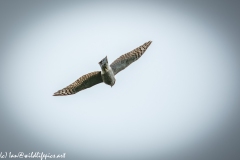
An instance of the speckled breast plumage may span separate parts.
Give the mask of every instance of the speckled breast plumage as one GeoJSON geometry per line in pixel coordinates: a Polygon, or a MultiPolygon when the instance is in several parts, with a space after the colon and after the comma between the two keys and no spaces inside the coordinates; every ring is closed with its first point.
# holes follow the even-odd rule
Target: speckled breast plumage
{"type": "Polygon", "coordinates": [[[103,82],[111,86],[113,86],[114,85],[116,80],[114,76],[114,74],[112,70],[113,69],[110,69],[104,72],[101,72],[101,76],[103,80],[103,82]]]}

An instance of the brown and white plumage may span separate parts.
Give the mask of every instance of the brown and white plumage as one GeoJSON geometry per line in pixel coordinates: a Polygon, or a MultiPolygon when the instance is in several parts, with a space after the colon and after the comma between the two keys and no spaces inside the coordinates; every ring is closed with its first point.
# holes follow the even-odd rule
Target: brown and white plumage
{"type": "Polygon", "coordinates": [[[114,73],[115,76],[116,74],[124,69],[132,63],[140,58],[144,53],[150,45],[152,42],[153,41],[148,41],[150,42],[147,42],[133,50],[123,55],[118,58],[110,65],[114,73]]]}
{"type": "Polygon", "coordinates": [[[56,92],[53,96],[62,96],[74,94],[80,91],[91,87],[95,85],[103,82],[100,71],[97,71],[89,73],[85,75],[84,75],[68,86],[56,92]]]}
{"type": "Polygon", "coordinates": [[[145,43],[137,48],[117,58],[109,67],[107,57],[100,61],[99,64],[101,68],[102,71],[97,71],[89,73],[85,75],[84,75],[68,86],[56,92],[55,92],[53,96],[62,96],[74,94],[80,91],[91,87],[95,85],[103,82],[108,85],[112,86],[114,85],[116,80],[114,75],[116,75],[116,74],[124,69],[132,63],[140,58],[144,53],[150,45],[153,42],[151,41],[145,43]]]}

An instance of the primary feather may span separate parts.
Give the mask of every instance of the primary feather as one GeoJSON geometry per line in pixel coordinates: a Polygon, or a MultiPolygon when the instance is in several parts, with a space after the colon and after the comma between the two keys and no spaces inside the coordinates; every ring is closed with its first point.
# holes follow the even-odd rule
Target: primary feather
{"type": "Polygon", "coordinates": [[[150,45],[152,42],[153,41],[148,41],[150,42],[147,42],[133,50],[123,55],[118,58],[110,65],[114,73],[115,76],[118,72],[119,72],[126,68],[127,67],[132,63],[140,58],[144,53],[150,45]]]}
{"type": "Polygon", "coordinates": [[[95,85],[103,82],[100,71],[96,71],[94,72],[89,73],[85,75],[84,75],[68,86],[56,92],[55,92],[53,96],[62,96],[74,94],[80,91],[91,87],[95,85]]]}

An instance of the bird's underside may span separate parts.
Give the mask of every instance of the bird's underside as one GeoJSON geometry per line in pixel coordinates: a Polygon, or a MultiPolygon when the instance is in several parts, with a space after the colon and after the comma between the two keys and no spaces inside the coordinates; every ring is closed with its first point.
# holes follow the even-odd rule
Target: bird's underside
{"type": "Polygon", "coordinates": [[[84,75],[68,86],[56,92],[55,92],[53,96],[62,96],[74,94],[80,91],[91,87],[95,85],[103,82],[107,84],[108,85],[113,86],[115,83],[115,75],[126,68],[127,67],[132,63],[140,58],[144,53],[150,45],[153,42],[151,41],[145,43],[137,48],[123,55],[118,58],[109,66],[108,63],[107,57],[106,57],[101,61],[99,63],[102,71],[97,71],[89,73],[85,75],[84,75]]]}

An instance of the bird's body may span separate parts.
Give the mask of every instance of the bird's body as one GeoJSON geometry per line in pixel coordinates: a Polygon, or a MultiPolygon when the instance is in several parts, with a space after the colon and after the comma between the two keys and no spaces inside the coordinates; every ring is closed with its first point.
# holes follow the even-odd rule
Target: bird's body
{"type": "Polygon", "coordinates": [[[111,65],[108,64],[108,60],[107,57],[106,57],[99,62],[100,68],[101,66],[101,71],[97,71],[89,73],[81,77],[75,81],[75,82],[68,86],[54,93],[54,96],[61,96],[74,94],[80,91],[91,87],[95,85],[103,82],[108,85],[112,87],[115,83],[116,82],[115,75],[124,69],[132,63],[140,58],[144,53],[153,41],[149,41],[140,46],[132,51],[125,54],[116,59],[111,65]]]}
{"type": "Polygon", "coordinates": [[[105,58],[100,61],[99,64],[101,68],[102,72],[101,70],[101,76],[104,83],[111,86],[112,87],[115,83],[116,80],[112,69],[108,64],[108,60],[106,56],[105,58]]]}
{"type": "Polygon", "coordinates": [[[101,77],[102,77],[104,83],[111,86],[112,87],[115,83],[116,80],[113,72],[111,67],[108,65],[107,66],[107,67],[103,69],[102,69],[101,73],[101,77]]]}

